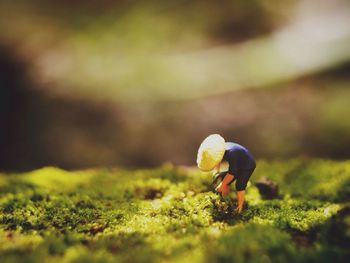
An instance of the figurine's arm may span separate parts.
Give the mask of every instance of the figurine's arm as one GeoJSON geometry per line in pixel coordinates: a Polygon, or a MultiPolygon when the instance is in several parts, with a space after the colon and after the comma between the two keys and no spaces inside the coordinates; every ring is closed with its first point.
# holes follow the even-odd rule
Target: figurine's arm
{"type": "Polygon", "coordinates": [[[234,178],[234,176],[229,173],[227,173],[222,182],[224,183],[222,184],[228,185],[228,183],[230,183],[234,178]]]}
{"type": "Polygon", "coordinates": [[[228,173],[227,173],[223,180],[216,189],[217,192],[221,192],[223,197],[226,197],[224,196],[228,195],[230,188],[228,184],[229,183],[234,179],[234,176],[228,173]]]}

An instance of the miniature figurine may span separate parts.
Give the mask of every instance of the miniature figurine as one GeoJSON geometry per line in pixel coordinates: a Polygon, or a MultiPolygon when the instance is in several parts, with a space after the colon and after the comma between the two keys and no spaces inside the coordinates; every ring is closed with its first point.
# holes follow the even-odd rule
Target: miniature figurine
{"type": "Polygon", "coordinates": [[[203,171],[214,171],[213,179],[213,183],[217,182],[220,178],[221,182],[215,189],[216,192],[220,193],[222,197],[226,197],[230,191],[230,185],[235,179],[236,181],[237,207],[235,211],[240,214],[243,208],[245,191],[248,181],[250,178],[256,167],[256,163],[251,153],[243,146],[237,143],[229,142],[225,142],[224,138],[218,134],[211,134],[200,145],[197,156],[197,166],[203,171]],[[227,161],[229,165],[228,171],[220,172],[220,166],[223,161],[227,161]]]}

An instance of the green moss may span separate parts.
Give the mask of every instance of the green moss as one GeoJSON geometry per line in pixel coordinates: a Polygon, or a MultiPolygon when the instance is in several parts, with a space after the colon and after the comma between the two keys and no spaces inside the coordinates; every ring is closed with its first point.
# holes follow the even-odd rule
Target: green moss
{"type": "Polygon", "coordinates": [[[329,217],[334,214],[340,209],[340,205],[322,202],[317,200],[298,200],[289,199],[285,200],[271,200],[263,202],[257,205],[249,206],[249,208],[243,212],[242,217],[245,221],[250,221],[260,223],[269,224],[281,229],[288,230],[310,231],[311,230],[326,222],[329,217]]]}
{"type": "Polygon", "coordinates": [[[293,261],[293,259],[297,253],[296,247],[293,244],[289,235],[270,226],[267,226],[255,224],[249,224],[245,225],[241,225],[229,230],[213,242],[207,244],[206,254],[207,252],[206,262],[231,262],[233,261],[239,263],[254,262],[286,262],[293,261]]]}
{"type": "Polygon", "coordinates": [[[177,167],[167,164],[155,169],[130,170],[120,169],[103,169],[69,172],[55,168],[46,168],[22,174],[0,176],[0,252],[1,262],[37,262],[38,258],[44,261],[58,262],[175,262],[187,260],[195,262],[224,262],[228,261],[243,262],[283,262],[287,260],[293,260],[297,262],[320,261],[331,257],[342,261],[347,254],[344,244],[348,239],[349,225],[346,217],[339,219],[338,215],[348,203],[349,163],[317,160],[294,160],[283,162],[259,161],[257,171],[252,178],[252,182],[263,175],[278,183],[281,190],[281,199],[263,200],[253,182],[247,189],[246,196],[246,208],[240,216],[233,212],[236,203],[234,191],[225,200],[212,192],[211,177],[192,168],[177,167]],[[343,229],[334,231],[334,225],[340,224],[343,229]],[[330,235],[331,232],[337,233],[338,238],[330,235]],[[308,242],[301,242],[302,238],[306,238],[308,242]]]}
{"type": "Polygon", "coordinates": [[[254,181],[263,176],[267,177],[278,183],[282,194],[300,198],[327,200],[330,201],[348,201],[350,194],[349,182],[350,174],[350,161],[337,162],[337,161],[314,159],[316,160],[302,159],[295,159],[288,161],[277,161],[271,162],[261,161],[259,162],[252,181],[254,181]]]}

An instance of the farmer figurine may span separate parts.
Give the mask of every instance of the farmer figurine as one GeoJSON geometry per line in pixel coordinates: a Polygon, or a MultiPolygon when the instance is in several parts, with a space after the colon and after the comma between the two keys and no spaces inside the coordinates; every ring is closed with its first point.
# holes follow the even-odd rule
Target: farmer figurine
{"type": "Polygon", "coordinates": [[[220,178],[222,182],[214,189],[224,197],[228,196],[230,189],[230,185],[235,179],[236,181],[237,204],[236,213],[241,213],[243,207],[244,201],[245,190],[249,179],[256,167],[256,163],[250,152],[243,146],[239,144],[231,142],[225,142],[224,138],[217,134],[211,134],[200,145],[197,156],[197,166],[203,171],[214,171],[213,180],[214,185],[220,178]],[[229,166],[228,171],[220,172],[220,166],[223,160],[228,162],[229,166]]]}

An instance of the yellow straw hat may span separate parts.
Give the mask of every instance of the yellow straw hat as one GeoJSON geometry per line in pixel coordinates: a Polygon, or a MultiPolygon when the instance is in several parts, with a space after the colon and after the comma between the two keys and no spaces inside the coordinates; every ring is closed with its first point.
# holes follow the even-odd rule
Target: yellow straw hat
{"type": "Polygon", "coordinates": [[[223,137],[218,134],[211,134],[202,142],[198,150],[197,159],[197,164],[199,168],[203,171],[211,171],[222,159],[224,155],[225,151],[225,141],[223,137]]]}

